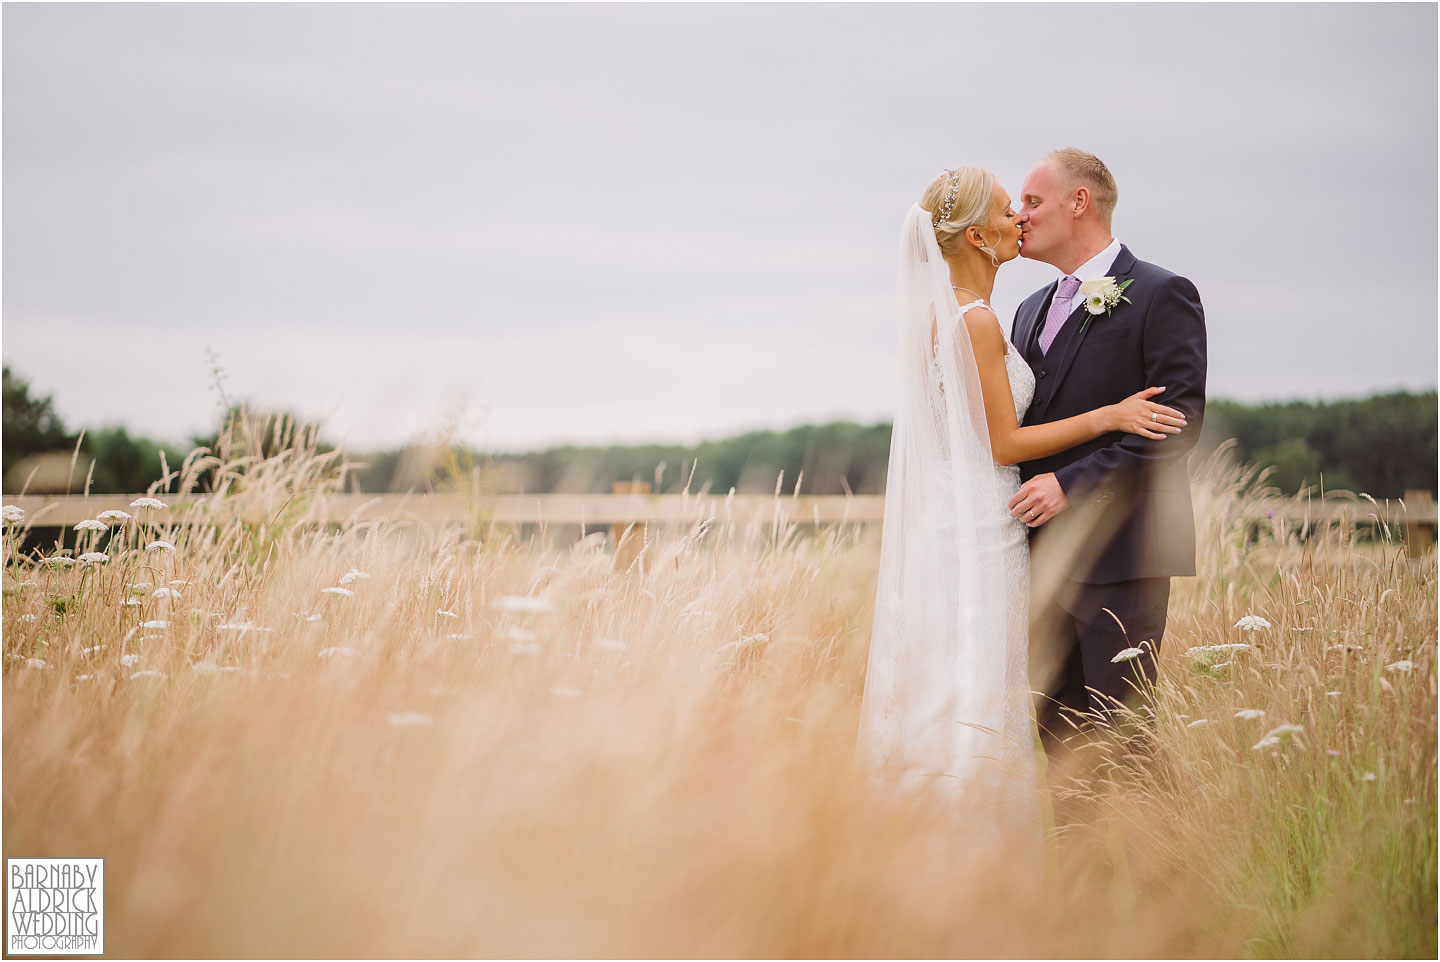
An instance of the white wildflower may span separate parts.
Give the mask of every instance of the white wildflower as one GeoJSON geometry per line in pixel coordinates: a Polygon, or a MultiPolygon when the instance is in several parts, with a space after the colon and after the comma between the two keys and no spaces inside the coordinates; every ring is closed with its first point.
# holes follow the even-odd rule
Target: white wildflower
{"type": "Polygon", "coordinates": [[[538,615],[553,612],[555,607],[552,601],[544,598],[509,595],[497,597],[491,605],[498,610],[538,615]]]}
{"type": "Polygon", "coordinates": [[[456,619],[460,617],[457,612],[441,609],[437,609],[437,615],[441,617],[456,619]]]}
{"type": "Polygon", "coordinates": [[[25,660],[28,667],[40,669],[49,669],[51,666],[42,659],[34,657],[30,657],[25,660]]]}
{"type": "Polygon", "coordinates": [[[130,503],[131,508],[143,508],[161,510],[169,508],[167,504],[153,497],[142,497],[130,503]]]}
{"type": "Polygon", "coordinates": [[[360,655],[359,651],[355,649],[347,647],[328,647],[318,651],[317,656],[324,659],[328,659],[336,657],[355,657],[360,655]]]}
{"type": "Polygon", "coordinates": [[[1267,629],[1272,627],[1271,623],[1263,617],[1256,615],[1247,615],[1242,617],[1236,622],[1234,627],[1243,630],[1251,631],[1261,629],[1267,629]]]}
{"type": "Polygon", "coordinates": [[[132,667],[140,662],[140,656],[137,654],[127,654],[120,657],[120,664],[124,667],[132,667]]]}
{"type": "Polygon", "coordinates": [[[394,712],[386,714],[388,724],[395,727],[428,726],[432,725],[434,721],[433,717],[423,713],[408,711],[404,712],[394,712]]]}
{"type": "Polygon", "coordinates": [[[99,520],[87,519],[79,522],[73,527],[77,531],[87,531],[91,530],[98,531],[104,531],[108,530],[108,526],[99,520]]]}
{"type": "Polygon", "coordinates": [[[152,587],[152,583],[148,582],[139,582],[128,585],[129,589],[132,594],[143,594],[144,592],[152,587]]]}
{"type": "Polygon", "coordinates": [[[67,567],[76,563],[75,559],[64,556],[54,555],[44,558],[44,564],[54,567],[67,567]]]}
{"type": "Polygon", "coordinates": [[[87,656],[104,650],[109,646],[103,645],[94,646],[85,648],[81,651],[82,656],[87,656]]]}
{"type": "Polygon", "coordinates": [[[1195,728],[1205,726],[1211,723],[1209,718],[1202,718],[1191,722],[1185,727],[1190,728],[1195,728]]]}
{"type": "Polygon", "coordinates": [[[22,615],[18,619],[20,623],[33,623],[38,620],[38,616],[32,613],[27,613],[22,615]]]}
{"type": "Polygon", "coordinates": [[[122,604],[125,606],[141,606],[142,602],[138,598],[130,597],[122,604]]]}
{"type": "Polygon", "coordinates": [[[352,590],[341,587],[327,587],[321,590],[321,593],[335,595],[343,597],[353,597],[354,593],[352,590]]]}
{"type": "Polygon", "coordinates": [[[87,552],[80,555],[78,559],[83,564],[93,563],[101,563],[108,562],[109,558],[108,554],[101,552],[87,552]]]}
{"type": "Polygon", "coordinates": [[[129,676],[129,680],[153,679],[158,680],[162,680],[166,677],[164,673],[156,670],[143,670],[134,673],[129,676]]]}
{"type": "Polygon", "coordinates": [[[132,516],[122,510],[112,509],[100,513],[96,519],[102,522],[119,522],[132,519],[132,516]]]}
{"type": "Polygon", "coordinates": [[[179,600],[181,596],[178,590],[167,587],[161,587],[156,589],[152,593],[152,597],[159,599],[172,599],[179,600]]]}
{"type": "Polygon", "coordinates": [[[357,569],[352,569],[340,578],[338,582],[341,585],[347,585],[357,580],[366,579],[372,577],[367,573],[357,569]]]}
{"type": "Polygon", "coordinates": [[[0,509],[0,519],[5,522],[16,523],[20,522],[24,520],[24,510],[15,505],[3,505],[0,509]]]}
{"type": "Polygon", "coordinates": [[[172,543],[162,540],[157,540],[150,543],[145,547],[147,551],[159,550],[173,553],[176,549],[172,543]]]}
{"type": "Polygon", "coordinates": [[[249,622],[233,622],[218,626],[216,630],[233,631],[244,633],[254,631],[272,633],[274,629],[259,626],[249,622]]]}
{"type": "Polygon", "coordinates": [[[1385,671],[1398,672],[1408,672],[1414,670],[1414,665],[1412,661],[1408,660],[1401,660],[1389,664],[1385,666],[1385,671]]]}
{"type": "Polygon", "coordinates": [[[505,630],[505,637],[511,641],[520,644],[533,644],[537,639],[537,634],[533,631],[516,627],[512,627],[505,630]]]}
{"type": "Polygon", "coordinates": [[[1378,776],[1373,772],[1366,772],[1359,778],[1363,781],[1368,782],[1372,782],[1376,781],[1378,776]]]}
{"type": "Polygon", "coordinates": [[[86,673],[88,674],[82,674],[75,676],[74,681],[79,682],[93,680],[96,676],[86,673]]]}
{"type": "Polygon", "coordinates": [[[142,627],[146,629],[161,630],[168,628],[168,621],[164,620],[150,620],[142,623],[142,627]]]}
{"type": "Polygon", "coordinates": [[[1223,644],[1205,645],[1188,648],[1186,653],[1189,658],[1200,658],[1207,655],[1248,650],[1252,648],[1251,644],[1243,643],[1225,643],[1223,644]]]}
{"type": "Polygon", "coordinates": [[[621,651],[626,650],[628,646],[625,642],[617,640],[605,638],[594,638],[592,644],[596,647],[604,650],[621,651]]]}
{"type": "Polygon", "coordinates": [[[582,693],[580,690],[572,687],[558,686],[552,686],[550,690],[552,694],[558,697],[569,698],[578,698],[582,693]]]}
{"type": "Polygon", "coordinates": [[[1143,648],[1130,647],[1122,650],[1111,659],[1111,663],[1118,663],[1130,661],[1144,654],[1143,648]]]}
{"type": "Polygon", "coordinates": [[[173,580],[168,583],[172,587],[183,587],[190,586],[192,582],[185,580],[173,580]]]}
{"type": "Polygon", "coordinates": [[[1265,710],[1253,709],[1241,709],[1234,714],[1235,719],[1250,720],[1257,720],[1264,717],[1266,713],[1265,710]]]}
{"type": "Polygon", "coordinates": [[[1266,736],[1253,746],[1254,750],[1277,747],[1280,743],[1280,739],[1270,736],[1266,736]]]}

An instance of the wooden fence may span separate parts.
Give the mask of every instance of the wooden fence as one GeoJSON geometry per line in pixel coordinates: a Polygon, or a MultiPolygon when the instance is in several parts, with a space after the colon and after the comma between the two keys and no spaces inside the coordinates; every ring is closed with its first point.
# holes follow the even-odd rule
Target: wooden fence
{"type": "MultiPolygon", "coordinates": [[[[512,524],[605,525],[692,523],[704,519],[738,523],[876,523],[883,519],[884,496],[656,495],[639,493],[470,496],[452,493],[374,495],[343,493],[325,495],[304,506],[305,516],[312,521],[333,523],[387,520],[438,523],[472,516],[512,524]]],[[[1426,547],[1433,543],[1438,508],[1431,492],[1408,492],[1404,500],[1331,499],[1306,501],[1280,499],[1248,501],[1241,506],[1247,517],[1257,520],[1276,518],[1298,523],[1386,523],[1406,527],[1407,538],[1426,547]]],[[[71,525],[113,508],[142,516],[147,510],[130,507],[140,495],[104,495],[80,496],[7,496],[4,502],[24,509],[26,521],[34,525],[71,525]]],[[[155,520],[203,523],[215,504],[212,495],[161,497],[170,507],[155,520]]],[[[275,516],[287,507],[285,501],[261,502],[256,500],[240,515],[259,522],[275,516]]]]}

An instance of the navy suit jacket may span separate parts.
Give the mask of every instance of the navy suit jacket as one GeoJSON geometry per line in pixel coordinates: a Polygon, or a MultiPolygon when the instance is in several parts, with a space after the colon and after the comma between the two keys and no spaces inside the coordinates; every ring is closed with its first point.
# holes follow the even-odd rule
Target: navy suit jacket
{"type": "MultiPolygon", "coordinates": [[[[1101,585],[1142,578],[1195,575],[1195,535],[1187,459],[1203,428],[1207,355],[1204,314],[1198,292],[1190,280],[1138,259],[1123,245],[1110,272],[1118,284],[1132,279],[1122,303],[1109,314],[1090,315],[1082,303],[1068,318],[1047,354],[1040,354],[1037,338],[1059,281],[1030,295],[1017,310],[1010,338],[1036,373],[1036,391],[1023,423],[1029,425],[1065,419],[1119,401],[1151,385],[1167,388],[1153,400],[1185,412],[1189,423],[1182,433],[1159,441],[1121,432],[1108,434],[1055,455],[1021,464],[1022,479],[1052,471],[1074,507],[1110,512],[1109,534],[1086,570],[1074,574],[1074,580],[1101,585]]],[[[1039,530],[1035,548],[1039,551],[1044,529],[1072,513],[1067,510],[1039,530]]]]}

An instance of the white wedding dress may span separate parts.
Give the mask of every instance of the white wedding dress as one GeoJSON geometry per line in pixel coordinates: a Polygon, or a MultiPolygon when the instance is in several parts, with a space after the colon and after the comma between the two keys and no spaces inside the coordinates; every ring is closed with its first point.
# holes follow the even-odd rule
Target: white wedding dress
{"type": "MultiPolygon", "coordinates": [[[[939,790],[961,797],[999,802],[996,821],[1037,826],[1036,765],[1028,677],[1028,542],[1026,526],[1009,515],[1008,502],[1019,487],[1019,468],[996,464],[991,454],[977,369],[962,316],[984,303],[957,304],[933,232],[929,212],[914,206],[902,236],[900,291],[901,339],[901,397],[892,438],[875,614],[861,714],[858,749],[861,761],[881,780],[906,788],[939,790]]],[[[1033,371],[1007,339],[1005,363],[1018,424],[1036,388],[1033,371]]]]}

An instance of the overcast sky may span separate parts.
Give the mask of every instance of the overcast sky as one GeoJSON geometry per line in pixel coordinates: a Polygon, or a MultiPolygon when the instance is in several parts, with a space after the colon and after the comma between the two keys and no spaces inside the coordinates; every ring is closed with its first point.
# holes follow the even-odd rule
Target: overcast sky
{"type": "MultiPolygon", "coordinates": [[[[1435,4],[914,5],[6,4],[3,9],[3,358],[56,402],[71,427],[116,423],[174,441],[213,423],[217,403],[206,348],[217,353],[231,394],[325,418],[329,435],[356,448],[388,446],[449,423],[470,443],[507,450],[561,441],[679,440],[830,418],[888,419],[895,390],[894,276],[902,215],[943,166],[989,166],[1014,193],[1032,161],[1054,146],[1079,145],[1103,157],[1121,185],[1115,232],[1137,255],[1194,279],[1207,309],[1211,396],[1245,400],[1339,398],[1437,383],[1437,30],[1435,4]]],[[[1017,261],[1002,269],[994,300],[1003,318],[1055,270],[1017,261]]]]}

